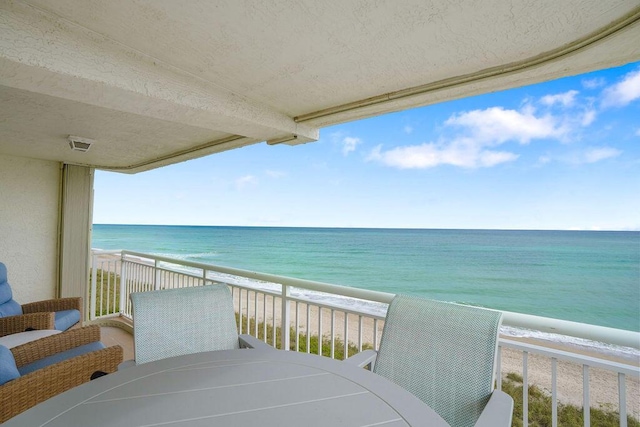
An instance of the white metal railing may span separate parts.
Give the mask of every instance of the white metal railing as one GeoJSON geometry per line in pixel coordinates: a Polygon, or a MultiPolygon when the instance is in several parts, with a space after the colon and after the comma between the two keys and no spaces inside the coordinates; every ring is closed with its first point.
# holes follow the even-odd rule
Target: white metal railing
{"type": "MultiPolygon", "coordinates": [[[[92,270],[98,274],[92,274],[90,294],[90,319],[118,316],[131,318],[130,293],[134,292],[195,286],[216,283],[226,283],[232,290],[240,331],[251,334],[281,349],[310,352],[341,358],[366,348],[378,348],[387,304],[393,299],[394,294],[354,288],[206,264],[185,261],[130,251],[93,251],[92,270]]],[[[502,338],[499,344],[498,373],[501,368],[501,356],[505,349],[522,352],[523,402],[523,425],[528,425],[528,358],[529,354],[547,357],[551,360],[552,425],[557,426],[557,375],[556,368],[558,361],[569,362],[583,366],[583,417],[585,426],[590,426],[590,368],[610,371],[618,376],[618,404],[620,415],[620,426],[626,426],[627,401],[626,378],[640,378],[639,367],[502,338]]],[[[503,325],[565,335],[625,347],[640,348],[640,333],[510,312],[503,312],[503,325]]],[[[502,375],[497,376],[498,387],[502,387],[502,375]]]]}

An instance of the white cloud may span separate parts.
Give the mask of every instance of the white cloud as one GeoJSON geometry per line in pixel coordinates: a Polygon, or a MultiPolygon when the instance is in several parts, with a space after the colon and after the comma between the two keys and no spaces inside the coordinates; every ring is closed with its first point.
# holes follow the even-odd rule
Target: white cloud
{"type": "Polygon", "coordinates": [[[599,148],[591,148],[584,152],[584,162],[589,163],[594,163],[603,160],[619,156],[622,152],[619,150],[609,147],[603,147],[599,148]]]}
{"type": "Polygon", "coordinates": [[[338,132],[331,133],[329,136],[334,143],[338,143],[343,136],[344,135],[343,132],[338,131],[338,132]]]}
{"type": "Polygon", "coordinates": [[[273,170],[266,170],[265,172],[267,176],[271,177],[276,179],[284,177],[287,175],[285,172],[273,170]]]}
{"type": "Polygon", "coordinates": [[[489,167],[494,166],[498,164],[513,161],[514,161],[520,156],[510,152],[494,151],[486,150],[479,153],[478,160],[479,166],[484,167],[489,167]]]}
{"type": "Polygon", "coordinates": [[[361,144],[362,142],[359,138],[349,137],[345,137],[342,141],[343,146],[342,148],[342,152],[344,156],[346,156],[351,152],[355,151],[357,145],[361,144]]]}
{"type": "Polygon", "coordinates": [[[591,79],[583,79],[581,83],[584,88],[589,89],[595,89],[602,86],[606,83],[604,78],[593,78],[591,79]]]}
{"type": "Polygon", "coordinates": [[[587,147],[585,150],[562,154],[551,157],[547,155],[541,156],[538,160],[538,164],[543,165],[552,161],[570,164],[571,165],[581,165],[595,163],[599,162],[603,160],[612,159],[622,154],[622,151],[611,147],[587,147]]]}
{"type": "Polygon", "coordinates": [[[640,137],[640,128],[638,128],[635,133],[635,135],[640,137]]]}
{"type": "Polygon", "coordinates": [[[575,151],[561,155],[556,155],[552,157],[548,155],[539,156],[538,165],[543,165],[552,161],[555,161],[574,165],[593,164],[607,159],[611,159],[621,155],[623,151],[610,147],[590,147],[580,151],[575,151]]]}
{"type": "Polygon", "coordinates": [[[559,104],[565,107],[571,107],[575,102],[575,98],[579,92],[575,90],[571,90],[564,93],[543,96],[540,100],[541,103],[548,106],[552,106],[556,104],[559,104]]]}
{"type": "Polygon", "coordinates": [[[640,69],[638,69],[625,75],[623,80],[605,89],[603,92],[602,107],[622,107],[635,100],[640,98],[640,69]]]}
{"type": "Polygon", "coordinates": [[[552,115],[546,115],[539,117],[534,116],[535,110],[527,105],[521,111],[507,110],[501,107],[494,107],[483,110],[476,110],[454,115],[445,122],[446,125],[457,125],[466,128],[473,138],[487,145],[498,145],[512,139],[522,144],[528,144],[532,139],[555,138],[561,138],[569,130],[559,125],[552,115]]]}
{"type": "Polygon", "coordinates": [[[563,113],[554,118],[563,124],[556,127],[563,130],[566,135],[570,135],[577,126],[586,127],[593,123],[598,112],[593,107],[594,100],[591,96],[584,99],[578,99],[579,92],[576,90],[570,90],[563,93],[551,95],[547,95],[540,98],[540,103],[548,107],[553,107],[559,104],[564,109],[563,113]]]}
{"type": "Polygon", "coordinates": [[[254,185],[257,183],[257,179],[252,175],[246,175],[236,179],[235,185],[236,183],[236,188],[240,190],[250,185],[254,185]]]}
{"type": "Polygon", "coordinates": [[[595,120],[596,116],[596,111],[593,109],[587,109],[582,116],[581,121],[581,125],[586,127],[587,126],[591,124],[595,120]]]}
{"type": "MultiPolygon", "coordinates": [[[[538,111],[531,101],[526,101],[522,107],[516,110],[497,107],[463,112],[451,115],[444,123],[444,131],[449,131],[449,135],[440,137],[436,140],[416,145],[401,146],[384,150],[382,145],[375,147],[369,154],[366,160],[378,162],[388,166],[403,169],[423,169],[446,165],[470,169],[477,168],[486,168],[518,160],[519,154],[512,148],[508,149],[500,148],[504,144],[513,142],[526,145],[536,140],[554,140],[565,143],[580,138],[580,128],[590,126],[597,118],[597,109],[593,106],[594,98],[578,99],[578,91],[572,90],[560,94],[548,95],[540,99],[540,104],[552,107],[559,104],[564,107],[561,113],[554,114],[546,108],[538,111]]],[[[538,158],[537,165],[541,166],[555,160],[576,164],[593,163],[621,155],[621,151],[610,147],[598,147],[563,157],[543,155],[538,158]]]]}
{"type": "Polygon", "coordinates": [[[345,134],[339,131],[331,134],[330,137],[334,145],[335,144],[341,146],[342,155],[346,156],[350,153],[355,151],[358,145],[362,143],[361,139],[356,137],[344,136],[345,134]]]}
{"type": "Polygon", "coordinates": [[[413,127],[412,127],[408,125],[407,125],[405,126],[404,127],[404,132],[408,134],[411,134],[413,131],[413,127]]]}
{"type": "Polygon", "coordinates": [[[475,110],[452,115],[444,124],[455,129],[458,133],[451,138],[416,145],[399,147],[384,151],[381,145],[373,149],[367,158],[368,161],[377,161],[388,166],[404,169],[417,169],[430,168],[442,165],[450,165],[465,168],[491,167],[518,159],[519,154],[494,148],[511,140],[526,145],[532,140],[549,138],[562,139],[571,129],[550,114],[536,116],[535,109],[526,104],[520,111],[495,107],[482,110],[475,110]]]}
{"type": "Polygon", "coordinates": [[[545,156],[540,156],[538,160],[538,163],[541,165],[547,164],[547,163],[551,162],[552,158],[547,155],[543,155],[545,156]]]}
{"type": "Polygon", "coordinates": [[[438,143],[426,143],[419,145],[399,147],[383,152],[380,145],[373,149],[367,159],[381,162],[385,165],[402,169],[422,169],[435,167],[441,165],[451,165],[466,168],[490,167],[502,163],[516,160],[518,156],[513,153],[483,149],[467,140],[463,139],[450,144],[438,143]]]}

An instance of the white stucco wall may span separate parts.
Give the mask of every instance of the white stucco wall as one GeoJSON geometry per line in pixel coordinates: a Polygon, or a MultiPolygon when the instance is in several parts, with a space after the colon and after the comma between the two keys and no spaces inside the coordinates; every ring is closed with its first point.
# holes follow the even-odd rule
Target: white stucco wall
{"type": "Polygon", "coordinates": [[[61,176],[60,163],[55,162],[0,155],[0,261],[6,265],[8,270],[8,278],[14,293],[14,297],[20,304],[55,297],[57,272],[57,240],[59,216],[59,192],[61,176]]]}

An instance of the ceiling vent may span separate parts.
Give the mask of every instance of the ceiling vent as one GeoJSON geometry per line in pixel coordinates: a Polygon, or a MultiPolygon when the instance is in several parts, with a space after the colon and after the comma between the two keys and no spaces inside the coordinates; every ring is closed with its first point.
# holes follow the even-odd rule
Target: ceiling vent
{"type": "Polygon", "coordinates": [[[68,139],[70,146],[73,151],[87,152],[91,146],[95,141],[91,139],[75,136],[69,136],[68,139]]]}

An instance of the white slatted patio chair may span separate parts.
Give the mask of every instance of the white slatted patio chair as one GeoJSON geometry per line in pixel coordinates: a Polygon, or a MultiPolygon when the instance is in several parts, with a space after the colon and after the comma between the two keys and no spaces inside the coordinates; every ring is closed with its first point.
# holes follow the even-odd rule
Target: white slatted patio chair
{"type": "Polygon", "coordinates": [[[274,349],[253,336],[238,333],[231,293],[226,285],[207,285],[205,286],[135,293],[131,294],[134,322],[134,344],[135,362],[127,361],[121,367],[149,362],[170,357],[207,351],[226,350],[244,348],[274,349]]]}
{"type": "Polygon", "coordinates": [[[375,373],[387,378],[411,392],[431,407],[453,427],[484,426],[488,427],[511,426],[513,399],[503,391],[493,390],[495,374],[498,335],[502,314],[497,311],[405,296],[396,296],[388,308],[379,350],[366,350],[349,358],[346,362],[364,366],[369,365],[375,373]]]}

